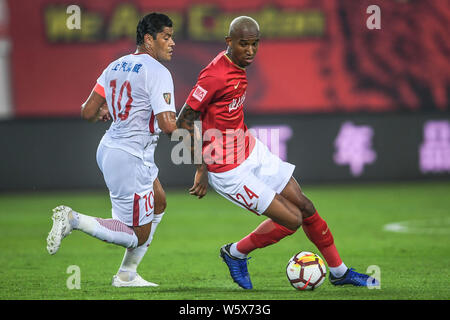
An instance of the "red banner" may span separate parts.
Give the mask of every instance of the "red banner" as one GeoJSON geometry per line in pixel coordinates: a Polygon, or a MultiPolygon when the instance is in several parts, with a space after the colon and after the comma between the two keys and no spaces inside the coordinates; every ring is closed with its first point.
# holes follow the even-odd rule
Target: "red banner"
{"type": "Polygon", "coordinates": [[[164,12],[170,16],[174,23],[176,47],[172,61],[166,64],[174,79],[177,108],[182,106],[200,71],[217,53],[226,47],[224,37],[233,18],[240,15],[253,16],[260,24],[262,38],[256,60],[247,70],[249,82],[245,110],[254,113],[304,113],[417,110],[450,110],[450,39],[448,35],[450,16],[450,2],[438,0],[424,1],[282,0],[210,1],[158,1],[140,0],[118,1],[13,0],[8,2],[10,18],[9,34],[12,45],[10,66],[15,116],[78,116],[81,104],[85,101],[102,70],[115,58],[135,51],[135,32],[137,22],[141,16],[152,11],[164,12]],[[379,10],[379,29],[370,29],[367,22],[377,18],[366,8],[377,3],[379,10]],[[76,22],[73,15],[76,11],[67,10],[71,4],[80,8],[79,29],[69,27],[76,22]]]}

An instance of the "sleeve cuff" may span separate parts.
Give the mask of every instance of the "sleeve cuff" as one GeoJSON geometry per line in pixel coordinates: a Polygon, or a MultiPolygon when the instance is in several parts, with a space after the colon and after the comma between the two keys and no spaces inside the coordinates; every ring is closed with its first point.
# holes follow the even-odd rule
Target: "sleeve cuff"
{"type": "Polygon", "coordinates": [[[105,96],[105,92],[104,87],[97,83],[96,84],[93,90],[104,98],[106,98],[105,96]]]}

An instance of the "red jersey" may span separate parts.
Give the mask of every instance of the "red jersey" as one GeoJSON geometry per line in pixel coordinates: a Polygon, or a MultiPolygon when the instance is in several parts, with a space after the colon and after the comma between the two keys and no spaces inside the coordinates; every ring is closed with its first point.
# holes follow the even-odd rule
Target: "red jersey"
{"type": "Polygon", "coordinates": [[[247,159],[255,144],[255,139],[249,132],[244,122],[243,106],[246,94],[247,84],[246,71],[232,62],[223,51],[216,56],[207,67],[200,72],[197,82],[185,102],[194,110],[202,112],[201,116],[203,140],[202,154],[209,172],[223,172],[233,169],[247,159]]]}

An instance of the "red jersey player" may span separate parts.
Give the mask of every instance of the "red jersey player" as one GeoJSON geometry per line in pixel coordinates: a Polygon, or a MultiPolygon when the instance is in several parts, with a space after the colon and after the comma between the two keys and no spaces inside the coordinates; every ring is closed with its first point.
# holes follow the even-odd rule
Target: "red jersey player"
{"type": "Polygon", "coordinates": [[[206,194],[208,182],[216,191],[227,199],[254,213],[268,217],[255,230],[239,241],[225,245],[220,250],[220,255],[228,267],[233,280],[244,289],[252,289],[252,285],[247,267],[247,256],[251,251],[276,243],[285,237],[294,233],[301,226],[310,240],[317,246],[328,264],[330,271],[330,281],[335,285],[351,284],[357,286],[371,286],[378,285],[377,280],[348,268],[342,261],[335,246],[333,237],[327,223],[320,217],[313,204],[303,193],[299,185],[292,176],[295,166],[282,160],[270,152],[267,147],[249,133],[245,124],[243,111],[247,82],[245,68],[252,63],[256,55],[260,38],[259,24],[253,19],[242,15],[232,21],[226,38],[227,50],[218,54],[206,68],[202,70],[177,119],[177,127],[189,130],[193,138],[198,139],[198,131],[194,125],[195,120],[201,120],[203,133],[202,164],[198,165],[193,186],[189,193],[200,198],[206,194]]]}

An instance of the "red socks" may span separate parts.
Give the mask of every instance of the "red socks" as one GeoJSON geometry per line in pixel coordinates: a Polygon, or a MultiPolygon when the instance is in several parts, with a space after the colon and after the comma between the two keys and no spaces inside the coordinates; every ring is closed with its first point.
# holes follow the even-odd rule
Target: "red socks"
{"type": "MultiPolygon", "coordinates": [[[[302,226],[305,233],[311,242],[313,242],[321,253],[329,267],[336,267],[341,265],[342,261],[335,246],[333,237],[326,223],[319,215],[317,211],[313,215],[303,220],[302,226]]],[[[291,230],[276,223],[269,219],[267,219],[260,224],[254,231],[245,237],[236,244],[236,249],[243,254],[247,254],[256,249],[265,247],[276,243],[285,237],[295,233],[296,230],[291,230]]]]}
{"type": "Polygon", "coordinates": [[[247,254],[254,250],[258,248],[262,248],[275,243],[287,236],[293,234],[297,230],[291,230],[280,225],[276,223],[269,219],[267,219],[260,224],[254,231],[244,238],[237,243],[237,250],[243,254],[247,254]]]}
{"type": "Polygon", "coordinates": [[[336,267],[342,264],[342,261],[336,248],[334,244],[334,240],[326,222],[320,217],[317,210],[313,215],[303,220],[302,226],[305,233],[310,241],[314,243],[321,253],[329,266],[330,267],[336,267]]]}

